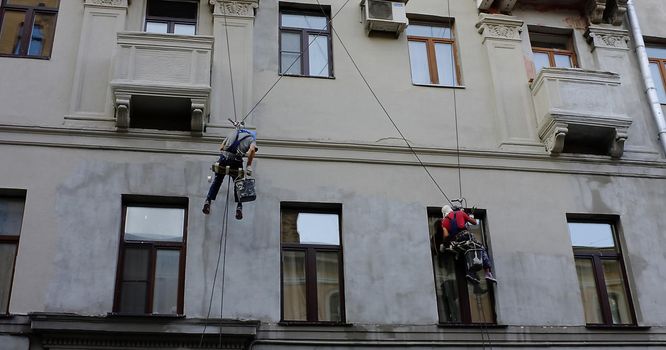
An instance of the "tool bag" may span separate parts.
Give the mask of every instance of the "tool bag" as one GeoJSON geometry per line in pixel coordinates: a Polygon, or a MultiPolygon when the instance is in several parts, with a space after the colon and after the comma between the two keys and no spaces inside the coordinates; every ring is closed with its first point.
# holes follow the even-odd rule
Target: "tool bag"
{"type": "Polygon", "coordinates": [[[243,178],[239,178],[234,181],[234,185],[237,196],[239,202],[248,202],[256,200],[255,182],[255,178],[245,177],[243,178]]]}
{"type": "Polygon", "coordinates": [[[471,272],[475,272],[480,271],[483,267],[483,261],[482,257],[483,251],[482,249],[470,249],[465,252],[465,260],[467,271],[471,272]]]}

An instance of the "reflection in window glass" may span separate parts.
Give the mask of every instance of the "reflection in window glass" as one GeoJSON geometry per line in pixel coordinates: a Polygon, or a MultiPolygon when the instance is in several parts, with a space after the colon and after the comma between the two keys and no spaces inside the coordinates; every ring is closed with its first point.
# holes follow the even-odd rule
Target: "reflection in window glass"
{"type": "Polygon", "coordinates": [[[309,35],[309,70],[311,76],[329,76],[328,62],[329,58],[328,49],[328,37],[325,36],[309,35]]]}
{"type": "Polygon", "coordinates": [[[182,241],[184,221],[184,210],[179,208],[163,208],[141,207],[127,207],[127,211],[125,229],[125,240],[164,241],[172,241],[177,242],[182,241]]]}
{"type": "Polygon", "coordinates": [[[626,284],[622,272],[621,267],[619,262],[615,260],[602,260],[606,288],[608,293],[609,303],[613,324],[631,324],[632,322],[630,308],[625,289],[626,284]]]}
{"type": "Polygon", "coordinates": [[[195,35],[196,27],[195,25],[191,24],[174,24],[174,34],[185,35],[195,35]]]}
{"type": "Polygon", "coordinates": [[[297,230],[301,244],[316,244],[339,245],[339,219],[337,214],[302,213],[299,213],[297,220],[297,230]]]}
{"type": "Polygon", "coordinates": [[[601,308],[599,301],[592,263],[592,259],[576,259],[575,261],[579,284],[584,310],[586,322],[590,324],[599,324],[603,323],[603,320],[601,308]]]}
{"type": "Polygon", "coordinates": [[[430,84],[431,82],[430,78],[427,48],[425,42],[413,41],[409,41],[410,64],[411,66],[412,79],[413,83],[420,84],[430,84]]]}
{"type": "Polygon", "coordinates": [[[414,25],[409,25],[407,28],[407,35],[412,36],[416,36],[432,38],[451,39],[451,29],[447,27],[436,26],[414,25]]]}
{"type": "Polygon", "coordinates": [[[167,23],[157,22],[151,22],[147,21],[146,24],[146,32],[153,33],[159,33],[164,34],[168,33],[168,25],[167,23]]]}
{"type": "Polygon", "coordinates": [[[331,321],[340,322],[339,290],[340,290],[338,252],[317,252],[316,257],[317,283],[318,313],[318,319],[321,321],[331,321]],[[334,300],[338,301],[337,305],[334,300]]]}
{"type": "Polygon", "coordinates": [[[445,44],[435,43],[435,49],[437,65],[439,80],[439,85],[454,86],[456,81],[455,76],[456,76],[455,65],[453,59],[453,49],[451,44],[445,44]]]}
{"type": "Polygon", "coordinates": [[[555,63],[555,67],[562,68],[572,68],[573,66],[571,61],[571,57],[567,55],[563,55],[555,54],[554,57],[555,63]]]}
{"type": "Polygon", "coordinates": [[[25,202],[23,198],[15,197],[0,197],[0,235],[5,235],[16,236],[20,235],[23,217],[24,205],[25,202]]]}
{"type": "Polygon", "coordinates": [[[550,67],[549,55],[546,53],[538,52],[534,52],[533,55],[535,68],[537,73],[543,69],[543,68],[550,67]]]}
{"type": "Polygon", "coordinates": [[[613,236],[613,231],[611,225],[607,224],[591,223],[569,223],[569,231],[573,247],[611,248],[615,247],[613,236]]]}
{"type": "Polygon", "coordinates": [[[664,80],[660,70],[660,64],[662,63],[651,62],[650,67],[652,78],[654,82],[659,100],[662,104],[666,104],[666,92],[664,84],[664,80]]]}
{"type": "Polygon", "coordinates": [[[176,250],[166,250],[162,249],[157,251],[155,271],[155,279],[153,303],[153,313],[172,314],[177,314],[178,294],[178,277],[180,257],[180,251],[176,250]]]}
{"type": "Polygon", "coordinates": [[[19,54],[21,40],[21,36],[23,28],[23,22],[25,18],[25,12],[19,11],[5,10],[2,19],[0,30],[0,54],[19,54]]]}
{"type": "Polygon", "coordinates": [[[33,27],[32,29],[31,36],[28,48],[28,55],[33,56],[50,56],[53,42],[53,36],[55,32],[55,15],[39,14],[35,14],[33,27]]]}
{"type": "Polygon", "coordinates": [[[140,314],[146,312],[146,303],[148,284],[150,250],[143,248],[127,248],[124,253],[123,272],[123,278],[121,288],[120,312],[127,313],[140,314]]]}
{"type": "Polygon", "coordinates": [[[666,59],[666,47],[649,46],[647,47],[646,48],[647,54],[650,58],[665,59],[666,59]]]}
{"type": "Polygon", "coordinates": [[[296,251],[283,251],[282,275],[283,287],[282,291],[283,295],[283,320],[307,320],[306,307],[306,289],[305,266],[305,253],[296,251]]]}
{"type": "Polygon", "coordinates": [[[327,17],[305,15],[291,14],[282,14],[282,26],[284,27],[299,28],[321,30],[327,30],[327,17]]]}

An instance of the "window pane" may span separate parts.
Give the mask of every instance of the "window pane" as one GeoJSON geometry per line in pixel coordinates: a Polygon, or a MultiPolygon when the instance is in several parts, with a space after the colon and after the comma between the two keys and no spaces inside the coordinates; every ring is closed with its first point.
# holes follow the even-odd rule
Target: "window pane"
{"type": "Polygon", "coordinates": [[[546,53],[539,52],[535,52],[533,53],[535,69],[537,73],[541,71],[542,68],[545,68],[550,67],[549,55],[546,53]]]}
{"type": "Polygon", "coordinates": [[[315,16],[302,15],[294,14],[282,14],[282,26],[285,27],[300,28],[322,30],[327,30],[327,25],[328,21],[327,17],[315,16]]]}
{"type": "Polygon", "coordinates": [[[25,6],[38,7],[57,8],[59,4],[59,0],[7,0],[7,5],[16,5],[25,6]]]}
{"type": "Polygon", "coordinates": [[[462,322],[460,314],[458,287],[455,268],[455,261],[452,255],[447,255],[440,253],[433,256],[433,263],[435,270],[435,277],[438,312],[440,322],[449,323],[458,323],[462,322]]]}
{"type": "Polygon", "coordinates": [[[123,275],[123,281],[146,281],[148,278],[148,273],[150,254],[149,250],[146,248],[125,248],[124,256],[123,275]]]}
{"type": "Polygon", "coordinates": [[[427,50],[425,42],[409,41],[410,64],[411,66],[412,82],[416,84],[431,84],[428,62],[428,57],[427,50]]]}
{"type": "Polygon", "coordinates": [[[451,44],[445,44],[435,43],[435,49],[437,65],[439,81],[439,85],[452,86],[456,86],[456,75],[454,59],[453,54],[453,48],[451,44]]]}
{"type": "Polygon", "coordinates": [[[302,74],[301,71],[301,57],[300,53],[295,53],[281,52],[281,73],[286,74],[291,74],[298,75],[302,74]]]}
{"type": "MultiPolygon", "coordinates": [[[[470,310],[471,318],[473,323],[495,323],[494,318],[492,302],[489,293],[483,292],[489,289],[488,284],[484,277],[480,279],[480,284],[476,286],[467,280],[468,295],[470,306],[470,310]]],[[[484,274],[482,270],[480,274],[484,274]]]]}
{"type": "Polygon", "coordinates": [[[168,27],[167,23],[157,22],[151,22],[147,21],[146,24],[146,32],[153,33],[160,33],[164,34],[168,33],[168,27]]]}
{"type": "Polygon", "coordinates": [[[123,313],[142,314],[146,312],[147,282],[123,282],[121,286],[121,298],[119,311],[123,313]]]}
{"type": "Polygon", "coordinates": [[[661,74],[658,63],[650,63],[651,74],[656,88],[659,100],[662,103],[666,103],[666,91],[664,85],[664,80],[661,74]]]}
{"type": "Polygon", "coordinates": [[[594,275],[594,271],[591,259],[577,259],[575,260],[581,295],[585,314],[586,322],[590,324],[602,324],[603,320],[594,275]]]}
{"type": "Polygon", "coordinates": [[[655,58],[666,59],[666,47],[654,47],[656,46],[648,47],[650,46],[646,47],[647,55],[651,58],[655,58]]]}
{"type": "Polygon", "coordinates": [[[629,324],[633,323],[626,291],[625,287],[626,285],[619,261],[615,260],[602,260],[605,282],[608,295],[611,314],[613,324],[629,324]]]}
{"type": "Polygon", "coordinates": [[[55,15],[45,14],[35,14],[28,50],[28,55],[33,56],[50,56],[53,43],[53,38],[55,31],[55,15]]]}
{"type": "Polygon", "coordinates": [[[2,20],[2,26],[0,29],[0,54],[11,54],[18,55],[20,50],[21,40],[25,17],[25,13],[20,11],[5,10],[2,20]]]}
{"type": "Polygon", "coordinates": [[[568,225],[573,248],[613,248],[615,247],[612,228],[610,224],[596,223],[569,223],[568,225]]]}
{"type": "Polygon", "coordinates": [[[337,214],[302,213],[298,213],[297,222],[297,233],[299,237],[299,243],[304,244],[314,244],[335,245],[339,245],[339,219],[337,214]]]}
{"type": "Polygon", "coordinates": [[[339,264],[337,252],[316,252],[317,290],[318,314],[318,321],[341,321],[340,289],[339,276],[339,264]]]}
{"type": "Polygon", "coordinates": [[[0,199],[0,235],[20,235],[22,225],[24,206],[24,198],[5,197],[0,199]]]}
{"type": "Polygon", "coordinates": [[[572,62],[571,57],[567,55],[555,54],[554,56],[555,62],[555,66],[559,68],[572,68],[573,66],[572,62]]]}
{"type": "Polygon", "coordinates": [[[10,295],[10,290],[12,285],[14,265],[14,262],[16,254],[17,244],[0,244],[0,314],[6,313],[8,310],[8,306],[10,295]]]}
{"type": "Polygon", "coordinates": [[[283,32],[281,34],[281,49],[284,53],[285,51],[299,53],[301,52],[301,35],[297,33],[283,32]]]}
{"type": "Polygon", "coordinates": [[[180,251],[176,250],[158,250],[156,259],[153,306],[153,313],[172,314],[177,314],[179,275],[180,251]]]}
{"type": "Polygon", "coordinates": [[[451,29],[447,27],[439,26],[412,25],[411,25],[407,26],[407,34],[410,36],[417,36],[434,38],[438,38],[451,39],[451,29]]]}
{"type": "Polygon", "coordinates": [[[182,241],[184,225],[184,209],[176,208],[161,208],[139,207],[127,207],[125,234],[125,240],[162,241],[167,241],[178,242],[182,241]]]}
{"type": "Polygon", "coordinates": [[[196,27],[195,25],[191,24],[174,24],[174,34],[187,35],[195,35],[196,27]]]}
{"type": "Polygon", "coordinates": [[[283,320],[307,320],[306,307],[306,290],[305,267],[305,252],[297,251],[283,251],[283,264],[282,268],[283,288],[283,320]]]}
{"type": "Polygon", "coordinates": [[[310,35],[309,38],[309,75],[314,76],[329,76],[329,69],[328,62],[329,58],[328,47],[328,36],[324,36],[310,35]]]}

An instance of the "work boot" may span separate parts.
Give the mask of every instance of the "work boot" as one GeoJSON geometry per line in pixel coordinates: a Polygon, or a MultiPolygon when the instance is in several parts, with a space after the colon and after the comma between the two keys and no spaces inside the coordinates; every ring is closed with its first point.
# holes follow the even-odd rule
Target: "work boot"
{"type": "Polygon", "coordinates": [[[211,201],[207,199],[204,204],[202,211],[204,214],[208,215],[210,212],[210,207],[211,201]]]}
{"type": "Polygon", "coordinates": [[[497,281],[494,277],[491,271],[486,271],[485,274],[485,280],[488,282],[495,283],[496,285],[497,281]]]}
{"type": "Polygon", "coordinates": [[[478,284],[481,282],[475,274],[467,274],[466,277],[467,280],[474,284],[478,284]]]}
{"type": "Polygon", "coordinates": [[[242,208],[243,207],[239,204],[236,209],[235,219],[240,220],[243,218],[242,208]]]}

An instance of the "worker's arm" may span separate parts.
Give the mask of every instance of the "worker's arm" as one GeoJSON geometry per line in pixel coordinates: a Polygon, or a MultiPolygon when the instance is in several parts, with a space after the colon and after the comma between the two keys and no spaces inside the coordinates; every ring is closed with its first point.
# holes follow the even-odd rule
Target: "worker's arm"
{"type": "Polygon", "coordinates": [[[247,166],[250,167],[252,164],[254,157],[256,153],[256,144],[252,143],[250,147],[247,153],[246,153],[248,158],[247,162],[247,166]]]}
{"type": "Polygon", "coordinates": [[[476,220],[473,216],[473,215],[471,216],[466,213],[462,212],[465,214],[465,220],[473,225],[477,225],[477,221],[476,220]]]}
{"type": "Polygon", "coordinates": [[[445,240],[449,237],[449,233],[444,224],[444,219],[442,219],[441,224],[442,229],[443,233],[443,236],[445,240]]]}

